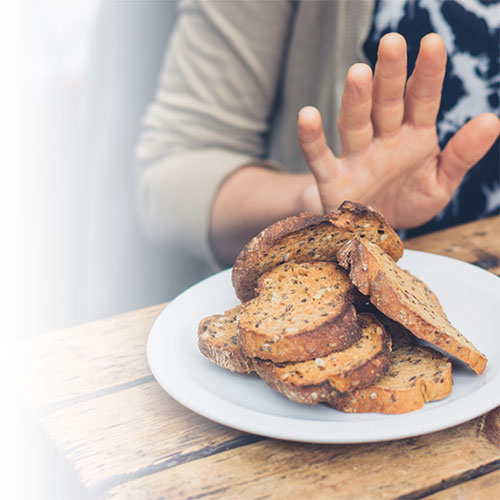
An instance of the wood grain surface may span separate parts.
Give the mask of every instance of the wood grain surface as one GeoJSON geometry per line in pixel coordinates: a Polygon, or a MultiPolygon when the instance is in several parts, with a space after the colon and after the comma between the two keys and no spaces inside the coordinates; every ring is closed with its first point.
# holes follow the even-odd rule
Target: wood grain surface
{"type": "Polygon", "coordinates": [[[21,346],[25,363],[24,372],[26,376],[25,393],[26,404],[31,410],[43,413],[59,406],[76,403],[81,400],[97,397],[105,393],[152,381],[153,379],[144,354],[148,333],[154,321],[166,304],[128,313],[105,320],[91,323],[32,338],[21,346]]]}
{"type": "Polygon", "coordinates": [[[187,464],[157,473],[154,478],[142,478],[111,489],[110,498],[145,499],[144,492],[154,498],[184,498],[188,497],[213,499],[224,498],[288,498],[292,499],[319,498],[369,500],[395,498],[417,493],[421,496],[442,487],[442,480],[452,480],[478,470],[483,466],[487,470],[498,457],[498,449],[477,432],[480,422],[476,420],[465,425],[435,434],[405,440],[362,445],[314,445],[266,440],[187,464]],[[207,482],[207,472],[210,476],[207,482]]]}
{"type": "Polygon", "coordinates": [[[496,471],[459,484],[426,497],[426,500],[498,500],[500,497],[500,470],[496,471]]]}
{"type": "MultiPolygon", "coordinates": [[[[37,418],[63,456],[67,459],[91,498],[171,499],[192,498],[233,499],[276,498],[387,499],[494,498],[499,486],[500,450],[488,429],[499,421],[499,411],[450,429],[410,439],[363,445],[313,445],[274,440],[243,433],[214,423],[181,406],[160,388],[149,371],[145,354],[147,336],[154,320],[166,305],[160,305],[24,341],[21,348],[25,361],[23,386],[26,404],[37,418]]],[[[407,241],[406,247],[438,253],[467,261],[496,273],[500,273],[500,216],[407,241]]]]}
{"type": "Polygon", "coordinates": [[[452,228],[411,239],[405,242],[405,247],[443,255],[471,263],[498,275],[500,274],[500,217],[497,216],[452,228]]]}

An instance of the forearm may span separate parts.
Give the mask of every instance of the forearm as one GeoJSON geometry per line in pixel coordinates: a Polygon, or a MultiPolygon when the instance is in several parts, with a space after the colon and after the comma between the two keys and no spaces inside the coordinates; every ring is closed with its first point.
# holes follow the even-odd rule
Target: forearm
{"type": "Polygon", "coordinates": [[[314,187],[315,183],[311,174],[291,174],[276,171],[257,166],[250,166],[241,169],[234,173],[222,184],[213,203],[210,227],[210,243],[215,257],[221,265],[231,265],[239,252],[246,243],[261,230],[279,219],[304,211],[321,211],[321,206],[314,187]]]}

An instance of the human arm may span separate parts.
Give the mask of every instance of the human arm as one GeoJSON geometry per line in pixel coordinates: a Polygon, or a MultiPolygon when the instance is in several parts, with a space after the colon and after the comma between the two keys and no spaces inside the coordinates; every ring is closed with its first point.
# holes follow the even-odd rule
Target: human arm
{"type": "MultiPolygon", "coordinates": [[[[152,238],[173,243],[206,261],[212,260],[212,252],[209,246],[210,216],[215,194],[236,172],[246,170],[243,166],[252,165],[267,172],[282,168],[267,159],[267,134],[284,54],[296,3],[286,0],[270,2],[264,8],[261,2],[215,2],[186,0],[181,3],[177,27],[172,36],[164,67],[161,73],[156,97],[144,120],[144,130],[137,149],[138,167],[138,210],[143,226],[152,238]]],[[[239,198],[239,204],[246,204],[245,198],[239,198]]]]}
{"type": "Polygon", "coordinates": [[[446,62],[446,50],[440,37],[432,34],[424,38],[414,72],[407,84],[406,43],[402,35],[390,34],[381,39],[378,61],[373,79],[371,70],[366,64],[355,64],[348,72],[338,124],[342,145],[342,154],[337,158],[328,146],[322,127],[320,112],[308,106],[300,111],[298,119],[298,136],[304,156],[316,180],[315,185],[307,175],[293,181],[293,176],[261,173],[259,183],[246,182],[250,173],[236,172],[219,191],[212,214],[212,247],[219,258],[229,263],[249,237],[278,218],[305,210],[317,212],[334,210],[346,199],[371,205],[383,213],[395,228],[410,228],[425,223],[440,211],[449,201],[465,174],[488,150],[498,135],[499,121],[495,115],[487,112],[471,120],[453,137],[442,152],[438,146],[436,123],[446,62]],[[243,212],[236,201],[247,198],[249,190],[257,190],[259,196],[251,196],[243,212]],[[262,217],[263,207],[268,207],[267,218],[262,217]]]}
{"type": "Polygon", "coordinates": [[[315,181],[312,174],[293,174],[271,170],[256,166],[249,166],[239,170],[228,178],[219,189],[212,208],[210,240],[211,246],[219,262],[226,265],[230,265],[245,243],[262,229],[278,220],[302,211],[314,211],[319,213],[322,209],[320,204],[315,181]]]}
{"type": "Polygon", "coordinates": [[[425,223],[438,213],[450,200],[467,171],[484,156],[498,136],[500,125],[498,118],[491,113],[484,113],[472,119],[455,134],[441,152],[437,141],[436,122],[446,64],[446,51],[442,39],[434,34],[424,36],[413,74],[406,83],[406,44],[402,35],[390,34],[382,39],[379,48],[378,60],[373,78],[370,68],[363,64],[354,65],[348,72],[338,124],[342,143],[342,153],[337,158],[331,151],[322,130],[320,113],[314,108],[305,108],[300,112],[298,122],[298,136],[304,156],[317,181],[319,198],[325,211],[334,209],[345,199],[366,203],[381,211],[395,228],[411,228],[425,223]]]}
{"type": "Polygon", "coordinates": [[[280,217],[304,210],[318,212],[334,210],[346,199],[370,205],[382,212],[395,228],[411,228],[427,222],[447,204],[467,171],[488,151],[498,134],[499,126],[498,118],[490,113],[483,114],[470,121],[453,137],[443,151],[439,149],[436,130],[436,123],[446,62],[446,50],[440,37],[432,34],[424,38],[414,72],[406,86],[406,42],[400,34],[389,34],[381,40],[378,60],[373,79],[371,70],[366,64],[354,64],[347,75],[338,124],[342,145],[342,154],[337,158],[328,146],[322,127],[320,114],[315,108],[307,107],[301,110],[298,119],[298,136],[304,156],[316,180],[316,185],[307,175],[294,182],[283,174],[280,182],[276,173],[266,181],[266,174],[262,173],[260,183],[240,182],[239,171],[224,184],[215,201],[212,216],[212,246],[217,256],[228,262],[251,235],[280,217]],[[243,214],[236,201],[245,196],[245,190],[258,190],[254,207],[247,205],[243,214]],[[267,219],[260,216],[263,206],[270,206],[267,219]],[[270,188],[273,183],[277,185],[274,192],[270,188]],[[282,211],[277,210],[282,200],[282,211]]]}

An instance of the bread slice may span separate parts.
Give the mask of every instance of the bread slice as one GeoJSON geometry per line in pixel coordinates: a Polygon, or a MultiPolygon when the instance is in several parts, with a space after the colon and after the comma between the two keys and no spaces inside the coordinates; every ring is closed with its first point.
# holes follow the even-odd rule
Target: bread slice
{"type": "Polygon", "coordinates": [[[414,345],[410,343],[393,344],[388,372],[380,377],[375,383],[368,387],[355,390],[343,396],[330,398],[328,405],[345,412],[358,413],[375,412],[389,414],[401,414],[417,410],[423,407],[426,402],[439,400],[444,398],[451,392],[453,383],[452,376],[452,365],[446,357],[430,348],[414,345]]]}
{"type": "MultiPolygon", "coordinates": [[[[198,333],[200,351],[211,361],[225,369],[241,373],[249,373],[253,371],[255,361],[260,367],[260,373],[270,386],[286,394],[295,401],[313,403],[319,402],[320,398],[334,408],[346,412],[358,413],[371,412],[398,414],[409,412],[422,408],[424,403],[444,398],[452,391],[452,378],[451,363],[443,356],[432,349],[415,345],[414,338],[404,327],[379,313],[376,318],[392,337],[392,349],[388,371],[368,387],[355,389],[342,395],[331,396],[330,387],[325,384],[319,392],[314,385],[312,392],[297,385],[280,385],[272,375],[272,365],[268,362],[246,357],[241,351],[238,345],[237,319],[242,309],[242,304],[220,315],[209,316],[201,321],[198,333]]],[[[350,382],[365,376],[370,368],[366,365],[350,375],[350,382]]],[[[334,354],[314,360],[313,370],[319,367],[324,370],[333,366],[325,366],[325,362],[334,354]]],[[[385,363],[381,353],[378,358],[371,361],[370,367],[378,369],[385,363]]],[[[279,368],[288,367],[293,374],[295,365],[313,364],[312,360],[307,362],[282,364],[279,368]]],[[[370,314],[359,314],[360,322],[370,322],[370,314]]],[[[294,381],[285,375],[285,380],[294,381]]]]}
{"type": "Polygon", "coordinates": [[[285,263],[271,270],[261,277],[257,285],[258,296],[247,304],[241,314],[238,322],[239,340],[240,347],[246,356],[267,359],[275,362],[296,361],[311,359],[344,349],[353,344],[362,335],[356,319],[356,312],[351,300],[354,288],[345,271],[336,264],[327,262],[313,262],[311,263],[285,263]]]}
{"type": "Polygon", "coordinates": [[[337,254],[339,262],[343,267],[349,270],[349,276],[361,293],[370,296],[371,303],[388,317],[400,323],[416,336],[431,343],[463,361],[480,375],[486,367],[487,359],[475,346],[453,327],[444,313],[436,297],[424,283],[407,271],[402,269],[380,248],[365,239],[355,238],[344,245],[337,254]]]}
{"type": "Polygon", "coordinates": [[[359,315],[359,322],[362,329],[362,336],[356,343],[344,350],[311,360],[295,363],[287,363],[277,364],[267,361],[255,359],[255,368],[259,376],[272,388],[280,392],[290,399],[299,403],[312,404],[328,401],[335,397],[359,387],[364,387],[372,384],[374,380],[384,373],[389,364],[391,344],[390,338],[374,316],[365,313],[359,315]]]}
{"type": "Polygon", "coordinates": [[[221,367],[234,372],[247,373],[254,371],[253,364],[253,360],[244,355],[239,348],[238,341],[237,322],[243,306],[239,305],[221,314],[213,315],[205,318],[200,322],[198,332],[198,345],[201,353],[211,361],[221,367]]]}
{"type": "Polygon", "coordinates": [[[403,243],[381,214],[369,207],[356,203],[345,201],[337,211],[324,215],[316,215],[305,213],[279,221],[265,229],[248,243],[237,258],[232,271],[233,286],[239,299],[244,302],[255,297],[258,278],[267,271],[285,262],[335,261],[337,250],[348,240],[355,236],[364,237],[379,245],[396,261],[403,255],[403,243]]]}

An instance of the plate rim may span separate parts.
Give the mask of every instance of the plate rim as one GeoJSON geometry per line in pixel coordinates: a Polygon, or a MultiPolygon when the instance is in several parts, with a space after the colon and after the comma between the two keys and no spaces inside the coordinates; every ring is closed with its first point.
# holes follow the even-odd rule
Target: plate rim
{"type": "MultiPolygon", "coordinates": [[[[500,371],[498,366],[490,381],[485,381],[477,390],[467,395],[468,411],[454,413],[444,425],[435,426],[424,423],[431,417],[424,417],[424,422],[417,426],[391,426],[391,433],[377,432],[370,435],[351,433],[344,434],[347,429],[371,420],[365,417],[364,422],[359,422],[366,415],[376,415],[378,423],[383,419],[390,421],[402,416],[409,420],[415,420],[415,415],[432,415],[432,403],[427,403],[423,410],[397,415],[377,414],[349,414],[354,416],[353,421],[330,421],[305,419],[265,413],[241,406],[214,393],[208,392],[202,387],[197,385],[203,395],[201,404],[196,404],[191,397],[176,390],[176,384],[166,384],[164,374],[157,367],[154,345],[168,317],[175,314],[175,307],[191,295],[194,289],[205,286],[207,282],[224,279],[232,273],[230,268],[207,277],[185,290],[171,301],[160,313],[153,323],[148,336],[146,350],[148,365],[154,377],[162,389],[179,403],[198,414],[215,422],[240,431],[275,439],[312,443],[335,444],[354,444],[396,440],[417,436],[450,428],[473,419],[491,410],[500,404],[500,395],[497,401],[492,397],[489,405],[485,404],[483,398],[491,392],[491,386],[495,380],[500,381],[500,371]],[[288,431],[299,422],[302,424],[299,433],[288,431]],[[480,405],[481,411],[476,410],[478,399],[484,403],[480,405]],[[324,427],[328,430],[328,425],[335,432],[325,433],[324,427]],[[202,405],[206,401],[219,404],[202,405]],[[313,426],[312,431],[307,427],[306,422],[313,426]],[[264,426],[259,422],[263,419],[267,422],[264,426]]],[[[449,260],[456,264],[463,265],[489,279],[498,279],[495,274],[467,262],[438,254],[405,248],[405,254],[449,260]]],[[[227,371],[227,376],[235,376],[231,372],[227,371]]],[[[191,377],[187,385],[194,383],[191,377]]],[[[460,400],[451,403],[459,404],[460,400]]]]}

